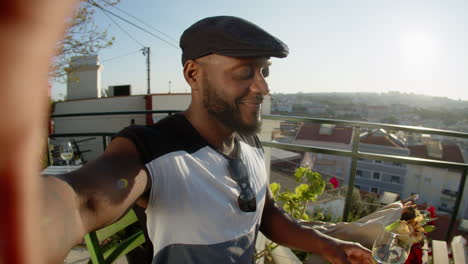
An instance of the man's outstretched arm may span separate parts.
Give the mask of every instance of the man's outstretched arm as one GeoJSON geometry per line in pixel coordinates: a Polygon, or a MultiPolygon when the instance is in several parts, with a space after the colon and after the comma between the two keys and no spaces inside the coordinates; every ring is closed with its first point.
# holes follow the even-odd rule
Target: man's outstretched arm
{"type": "Polygon", "coordinates": [[[40,227],[43,233],[44,251],[46,255],[47,263],[61,263],[71,248],[82,240],[85,234],[110,224],[122,216],[145,191],[149,188],[146,171],[141,162],[135,146],[130,140],[123,138],[116,138],[109,146],[103,155],[78,170],[58,177],[50,176],[43,177],[42,188],[42,206],[43,216],[40,227]]]}
{"type": "Polygon", "coordinates": [[[0,7],[0,92],[0,119],[2,123],[0,130],[0,211],[2,215],[0,222],[0,263],[47,263],[43,258],[44,251],[40,249],[44,243],[38,224],[44,213],[40,211],[40,180],[37,174],[40,169],[41,155],[44,151],[44,142],[47,136],[45,128],[48,112],[49,99],[47,95],[48,77],[51,59],[54,54],[57,43],[65,31],[67,17],[71,16],[74,4],[79,1],[67,0],[2,0],[0,7]]]}
{"type": "Polygon", "coordinates": [[[265,203],[260,230],[264,235],[274,242],[284,246],[320,255],[333,264],[364,263],[372,264],[372,259],[371,252],[357,243],[348,242],[330,237],[317,231],[312,228],[300,225],[296,220],[292,218],[281,209],[278,206],[274,201],[270,191],[268,190],[265,203]]]}

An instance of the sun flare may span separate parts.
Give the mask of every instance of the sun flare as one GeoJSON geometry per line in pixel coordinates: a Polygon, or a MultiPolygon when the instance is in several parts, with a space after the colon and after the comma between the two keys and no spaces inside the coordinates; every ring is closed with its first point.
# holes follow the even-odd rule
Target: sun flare
{"type": "Polygon", "coordinates": [[[410,66],[418,66],[431,65],[434,60],[436,51],[436,47],[434,37],[429,33],[421,31],[412,31],[406,33],[401,40],[400,46],[402,53],[404,63],[405,62],[410,66]]]}

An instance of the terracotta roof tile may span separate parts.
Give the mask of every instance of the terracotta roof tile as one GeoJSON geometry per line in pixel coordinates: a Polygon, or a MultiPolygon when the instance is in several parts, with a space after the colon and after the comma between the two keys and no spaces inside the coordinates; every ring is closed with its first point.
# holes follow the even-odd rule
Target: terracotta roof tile
{"type": "Polygon", "coordinates": [[[452,144],[442,144],[442,158],[440,159],[428,156],[428,150],[426,145],[419,145],[409,146],[410,152],[410,156],[419,158],[430,159],[441,160],[445,161],[454,162],[464,163],[464,160],[460,149],[458,145],[452,144]]]}
{"type": "Polygon", "coordinates": [[[299,130],[296,136],[296,140],[306,140],[321,141],[341,143],[346,144],[350,144],[352,138],[353,130],[351,127],[336,126],[332,129],[332,133],[327,134],[320,133],[321,124],[304,124],[299,130]]]}
{"type": "Polygon", "coordinates": [[[401,146],[396,143],[387,136],[377,136],[370,134],[369,134],[360,139],[360,141],[361,143],[378,145],[394,147],[401,148],[401,146]]]}

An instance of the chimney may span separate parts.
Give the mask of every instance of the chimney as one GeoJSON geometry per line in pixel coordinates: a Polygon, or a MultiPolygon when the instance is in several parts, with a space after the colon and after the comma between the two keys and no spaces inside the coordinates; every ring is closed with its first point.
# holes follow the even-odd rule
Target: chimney
{"type": "Polygon", "coordinates": [[[67,100],[82,99],[97,98],[101,98],[100,72],[103,67],[99,64],[99,60],[97,55],[93,55],[89,56],[75,56],[71,58],[70,69],[67,75],[67,100]]]}
{"type": "Polygon", "coordinates": [[[427,145],[428,155],[431,158],[442,159],[443,156],[442,145],[440,142],[436,141],[431,141],[426,144],[427,145]]]}

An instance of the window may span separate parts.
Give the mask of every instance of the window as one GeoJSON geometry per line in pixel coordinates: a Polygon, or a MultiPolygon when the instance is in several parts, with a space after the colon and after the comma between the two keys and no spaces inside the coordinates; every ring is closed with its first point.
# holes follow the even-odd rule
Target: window
{"type": "Polygon", "coordinates": [[[371,187],[371,190],[370,191],[374,193],[378,193],[378,188],[376,187],[371,187]]]}
{"type": "Polygon", "coordinates": [[[319,131],[319,134],[322,135],[332,135],[334,130],[335,126],[334,124],[321,124],[319,131]]]}
{"type": "Polygon", "coordinates": [[[397,176],[392,175],[390,181],[391,183],[395,183],[399,184],[400,182],[400,178],[401,177],[397,176]]]}
{"type": "Polygon", "coordinates": [[[380,180],[381,174],[380,172],[373,172],[373,179],[378,180],[380,180]]]}
{"type": "Polygon", "coordinates": [[[383,162],[380,160],[375,160],[374,163],[376,164],[380,164],[383,162]]]}
{"type": "Polygon", "coordinates": [[[360,189],[361,189],[360,185],[355,185],[355,188],[360,189]]]}
{"type": "Polygon", "coordinates": [[[396,162],[391,163],[394,165],[392,166],[401,167],[402,167],[402,163],[396,162]]]}
{"type": "Polygon", "coordinates": [[[358,169],[356,172],[356,174],[358,177],[362,177],[362,171],[358,169]]]}

